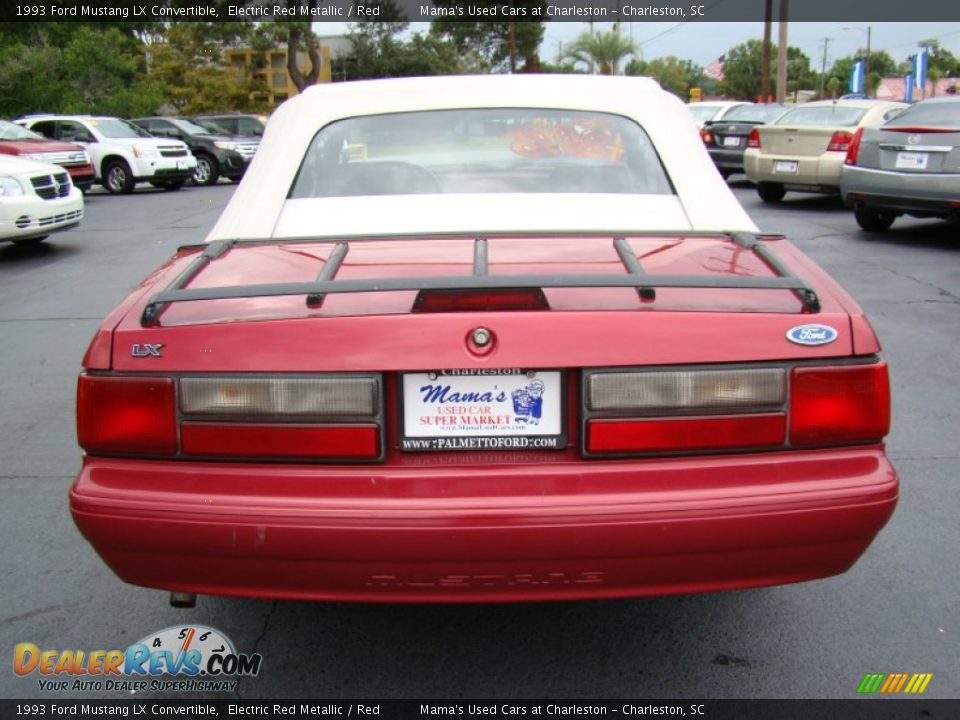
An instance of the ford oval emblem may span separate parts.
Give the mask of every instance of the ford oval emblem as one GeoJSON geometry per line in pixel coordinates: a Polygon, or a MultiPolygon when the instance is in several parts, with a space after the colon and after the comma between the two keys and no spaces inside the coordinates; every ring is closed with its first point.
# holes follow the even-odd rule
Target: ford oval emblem
{"type": "Polygon", "coordinates": [[[829,326],[817,324],[805,324],[807,325],[796,326],[787,331],[786,336],[788,340],[796,344],[808,346],[815,346],[828,344],[836,340],[839,334],[837,330],[829,326]]]}

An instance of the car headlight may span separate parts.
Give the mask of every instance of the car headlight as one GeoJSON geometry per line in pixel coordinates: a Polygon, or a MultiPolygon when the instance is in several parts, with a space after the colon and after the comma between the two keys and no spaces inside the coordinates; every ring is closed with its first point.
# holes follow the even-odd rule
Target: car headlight
{"type": "Polygon", "coordinates": [[[224,141],[214,141],[214,146],[220,149],[227,150],[235,150],[237,146],[236,142],[224,141]]]}
{"type": "Polygon", "coordinates": [[[24,195],[24,189],[15,178],[8,176],[0,176],[0,196],[9,197],[21,196],[24,195]]]}
{"type": "Polygon", "coordinates": [[[148,158],[157,157],[158,153],[156,147],[152,145],[138,143],[133,146],[134,155],[139,158],[148,158]]]}
{"type": "Polygon", "coordinates": [[[89,154],[85,151],[82,154],[83,163],[85,164],[89,164],[91,163],[91,159],[89,154]]]}

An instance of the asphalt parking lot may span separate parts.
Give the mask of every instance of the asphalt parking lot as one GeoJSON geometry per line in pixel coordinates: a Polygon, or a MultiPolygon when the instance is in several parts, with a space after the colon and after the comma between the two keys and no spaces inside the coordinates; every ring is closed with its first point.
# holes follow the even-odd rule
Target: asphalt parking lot
{"type": "Polygon", "coordinates": [[[867,236],[835,199],[791,194],[779,206],[763,205],[750,186],[733,179],[734,191],[762,230],[785,233],[824,267],[862,304],[878,332],[891,369],[895,415],[888,448],[903,482],[900,508],[862,560],[844,576],[800,585],[718,594],[641,600],[484,606],[425,606],[322,604],[202,598],[194,610],[174,610],[163,593],[125,585],[113,576],[76,531],[67,511],[66,492],[80,461],[73,425],[73,393],[81,359],[98,321],[137,283],[179,245],[202,240],[236,186],[226,184],[172,193],[143,188],[131,196],[89,195],[82,227],[33,249],[0,244],[0,544],[0,658],[0,698],[52,698],[31,678],[20,678],[9,669],[14,644],[29,641],[43,648],[119,649],[161,628],[182,623],[211,624],[232,638],[239,651],[263,653],[261,675],[241,681],[237,693],[242,698],[852,698],[865,672],[933,672],[927,698],[960,698],[960,521],[960,386],[954,376],[960,363],[960,235],[957,224],[900,219],[886,235],[867,236]]]}

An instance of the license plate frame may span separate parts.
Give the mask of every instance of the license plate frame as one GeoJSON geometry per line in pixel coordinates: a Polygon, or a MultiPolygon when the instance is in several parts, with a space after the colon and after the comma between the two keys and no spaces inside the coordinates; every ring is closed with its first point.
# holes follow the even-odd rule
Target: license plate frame
{"type": "Polygon", "coordinates": [[[799,161],[793,160],[779,160],[774,163],[774,173],[796,174],[798,171],[799,161]]]}
{"type": "Polygon", "coordinates": [[[565,371],[556,369],[540,370],[510,368],[474,370],[441,370],[430,372],[408,372],[399,374],[397,386],[400,450],[406,452],[528,451],[561,450],[566,446],[567,408],[567,379],[565,371]]]}

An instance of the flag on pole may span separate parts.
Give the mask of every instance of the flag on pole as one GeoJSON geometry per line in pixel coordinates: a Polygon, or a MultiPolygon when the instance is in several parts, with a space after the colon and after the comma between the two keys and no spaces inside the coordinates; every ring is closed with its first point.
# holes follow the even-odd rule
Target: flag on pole
{"type": "Polygon", "coordinates": [[[903,101],[908,103],[912,102],[913,98],[913,93],[914,85],[913,87],[914,78],[913,73],[906,75],[904,82],[904,96],[903,101]]]}
{"type": "Polygon", "coordinates": [[[913,74],[914,78],[914,86],[919,89],[925,88],[928,64],[928,56],[929,52],[927,48],[921,48],[914,58],[913,74]]]}
{"type": "Polygon", "coordinates": [[[725,78],[724,70],[725,60],[725,56],[724,54],[707,65],[703,73],[708,77],[716,81],[723,81],[725,78]]]}
{"type": "Polygon", "coordinates": [[[859,94],[864,92],[864,61],[859,59],[853,66],[849,82],[849,89],[851,93],[859,94]]]}

